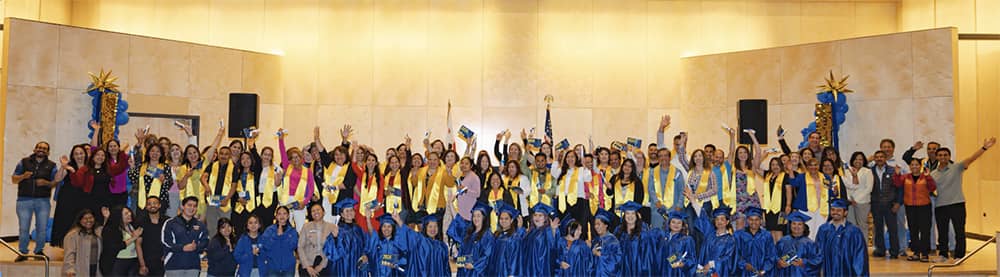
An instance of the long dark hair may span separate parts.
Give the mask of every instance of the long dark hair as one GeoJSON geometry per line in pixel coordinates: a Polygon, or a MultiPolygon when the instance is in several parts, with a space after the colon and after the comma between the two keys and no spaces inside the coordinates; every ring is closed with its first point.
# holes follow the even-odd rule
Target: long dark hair
{"type": "Polygon", "coordinates": [[[500,216],[501,216],[505,213],[500,213],[496,216],[498,216],[498,226],[497,231],[494,232],[494,236],[497,237],[502,237],[509,236],[513,235],[516,229],[518,228],[514,215],[507,214],[511,217],[511,224],[510,228],[506,229],[502,229],[502,225],[500,225],[499,220],[500,216]]]}
{"type": "Polygon", "coordinates": [[[843,168],[843,161],[841,156],[838,151],[834,148],[830,146],[828,146],[822,149],[821,158],[823,160],[829,160],[834,163],[833,164],[835,170],[843,168]],[[836,157],[836,159],[831,158],[827,153],[832,151],[836,157]]]}
{"type": "Polygon", "coordinates": [[[188,152],[192,150],[193,148],[196,153],[198,153],[197,158],[198,156],[198,162],[200,162],[202,158],[202,155],[200,149],[199,150],[197,145],[189,144],[189,145],[185,147],[183,155],[183,160],[182,164],[188,166],[188,168],[193,168],[198,165],[197,164],[193,164],[188,158],[188,152]]]}
{"type": "Polygon", "coordinates": [[[391,155],[386,158],[386,163],[384,171],[381,176],[388,176],[391,172],[392,170],[390,164],[393,159],[398,160],[396,161],[400,163],[400,166],[398,170],[401,177],[402,178],[406,176],[402,176],[403,170],[403,166],[404,166],[403,162],[399,160],[398,156],[394,155],[391,155]]]}
{"type": "Polygon", "coordinates": [[[754,166],[753,163],[753,153],[745,146],[741,145],[736,148],[736,152],[732,153],[734,158],[735,163],[734,167],[738,170],[745,170],[752,171],[754,166]],[[747,160],[744,162],[739,161],[739,154],[740,150],[747,151],[747,160]],[[747,168],[744,168],[744,163],[745,163],[747,168]]]}
{"type": "Polygon", "coordinates": [[[275,210],[275,215],[274,219],[275,221],[273,225],[280,231],[284,232],[286,227],[289,227],[292,223],[290,211],[288,207],[287,206],[279,205],[275,210]],[[289,214],[289,218],[287,219],[286,220],[286,224],[284,225],[279,224],[277,216],[277,214],[280,210],[284,210],[289,214]]]}
{"type": "Polygon", "coordinates": [[[862,166],[860,167],[864,168],[868,163],[868,160],[864,153],[860,151],[857,151],[852,154],[850,159],[849,162],[850,165],[853,165],[853,161],[859,156],[861,157],[862,161],[862,166]]]}
{"type": "Polygon", "coordinates": [[[643,223],[640,212],[636,211],[635,214],[636,216],[635,227],[631,230],[628,229],[628,224],[625,218],[625,214],[622,215],[619,230],[617,236],[621,239],[625,238],[626,234],[630,238],[635,238],[640,237],[643,230],[643,223]]]}
{"type": "Polygon", "coordinates": [[[86,161],[86,166],[91,169],[101,168],[102,169],[108,169],[110,162],[111,158],[109,153],[105,149],[97,148],[91,153],[91,155],[86,161]],[[93,159],[99,152],[105,154],[105,160],[99,166],[95,163],[93,159]]]}
{"type": "Polygon", "coordinates": [[[435,220],[437,221],[430,221],[426,223],[422,223],[420,233],[427,237],[431,238],[431,239],[440,241],[444,242],[442,228],[441,226],[442,224],[440,220],[435,220]],[[438,233],[434,236],[432,237],[427,235],[426,231],[427,227],[427,224],[432,223],[432,222],[438,225],[438,233]]]}
{"type": "Polygon", "coordinates": [[[90,235],[94,235],[97,224],[97,219],[93,212],[89,209],[82,209],[77,215],[73,224],[73,228],[78,230],[80,234],[90,235]],[[81,224],[82,218],[87,215],[91,215],[94,219],[94,224],[89,230],[81,224]]]}
{"type": "Polygon", "coordinates": [[[479,241],[486,232],[489,232],[490,226],[490,219],[489,214],[483,214],[483,222],[481,228],[477,233],[475,229],[474,213],[478,212],[483,213],[480,211],[472,211],[469,222],[470,222],[468,227],[466,233],[465,239],[467,240],[475,236],[474,241],[479,241]]]}
{"type": "Polygon", "coordinates": [[[229,236],[225,236],[222,234],[222,230],[225,225],[233,226],[230,219],[225,217],[218,218],[217,224],[216,233],[213,237],[213,239],[218,240],[222,243],[224,243],[225,239],[229,239],[229,243],[236,243],[235,230],[232,231],[229,236]]]}
{"type": "Polygon", "coordinates": [[[582,167],[582,160],[576,152],[577,151],[568,151],[563,158],[562,161],[560,176],[559,175],[558,181],[562,181],[567,174],[571,166],[574,168],[582,167]],[[568,157],[572,154],[576,159],[574,166],[568,164],[568,157]]]}
{"type": "Polygon", "coordinates": [[[160,152],[160,156],[157,161],[157,162],[161,164],[165,164],[166,158],[166,154],[163,149],[159,144],[154,144],[147,146],[149,147],[145,153],[143,162],[145,163],[149,163],[151,159],[150,154],[154,148],[159,150],[160,152]]]}
{"type": "Polygon", "coordinates": [[[86,144],[77,144],[79,145],[74,145],[71,149],[69,156],[69,166],[70,166],[75,169],[79,169],[83,165],[77,164],[76,160],[73,157],[73,152],[74,152],[78,149],[80,149],[84,154],[84,164],[87,164],[90,158],[90,152],[89,150],[88,152],[86,147],[90,147],[86,144]]]}
{"type": "Polygon", "coordinates": [[[766,169],[765,175],[770,174],[775,174],[775,175],[779,174],[785,170],[785,167],[783,162],[782,162],[780,157],[774,157],[769,160],[767,170],[766,169]],[[779,171],[777,172],[772,172],[770,167],[771,163],[775,163],[773,162],[777,162],[779,167],[779,171]]]}
{"type": "Polygon", "coordinates": [[[689,166],[692,170],[696,167],[695,156],[699,153],[703,154],[702,155],[702,163],[703,169],[709,169],[711,166],[709,159],[706,155],[706,152],[701,149],[697,149],[692,152],[691,157],[689,160],[689,166]]]}

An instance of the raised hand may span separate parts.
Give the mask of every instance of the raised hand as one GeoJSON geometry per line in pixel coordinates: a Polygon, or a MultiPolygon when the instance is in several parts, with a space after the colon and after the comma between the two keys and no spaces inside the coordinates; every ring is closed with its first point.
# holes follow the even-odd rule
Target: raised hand
{"type": "Polygon", "coordinates": [[[95,130],[101,129],[100,128],[100,124],[96,121],[93,120],[89,121],[89,126],[95,130]]]}
{"type": "Polygon", "coordinates": [[[353,132],[352,126],[349,124],[345,124],[343,128],[341,128],[340,133],[342,138],[346,140],[346,139],[350,137],[353,132]]]}
{"type": "Polygon", "coordinates": [[[984,140],[984,143],[983,148],[987,149],[987,150],[991,148],[996,142],[997,141],[996,137],[991,137],[991,138],[984,140]]]}
{"type": "Polygon", "coordinates": [[[69,166],[69,158],[65,155],[64,155],[60,157],[60,162],[63,167],[65,167],[69,166]]]}
{"type": "Polygon", "coordinates": [[[313,130],[314,139],[315,138],[319,138],[320,136],[320,128],[319,126],[315,126],[313,130]]]}
{"type": "Polygon", "coordinates": [[[504,137],[505,141],[508,141],[511,135],[511,133],[509,129],[505,129],[504,133],[504,137]]]}
{"type": "Polygon", "coordinates": [[[505,133],[504,131],[500,131],[496,136],[496,140],[498,141],[502,140],[503,137],[505,133]]]}
{"type": "Polygon", "coordinates": [[[910,148],[913,150],[918,150],[923,148],[924,144],[922,141],[918,141],[910,148]]]}
{"type": "Polygon", "coordinates": [[[756,131],[753,129],[743,129],[743,132],[746,133],[751,136],[755,135],[756,131]]]}
{"type": "Polygon", "coordinates": [[[520,131],[520,136],[522,140],[526,140],[528,136],[526,130],[522,128],[521,133],[520,131]]]}
{"type": "Polygon", "coordinates": [[[670,115],[664,115],[661,119],[659,126],[659,130],[662,130],[670,125],[671,121],[671,119],[670,115]]]}
{"type": "Polygon", "coordinates": [[[777,134],[778,138],[783,138],[785,133],[785,131],[781,125],[780,124],[777,130],[777,134]]]}
{"type": "Polygon", "coordinates": [[[405,134],[404,139],[404,143],[407,145],[411,145],[411,141],[412,141],[411,137],[407,134],[405,134]]]}

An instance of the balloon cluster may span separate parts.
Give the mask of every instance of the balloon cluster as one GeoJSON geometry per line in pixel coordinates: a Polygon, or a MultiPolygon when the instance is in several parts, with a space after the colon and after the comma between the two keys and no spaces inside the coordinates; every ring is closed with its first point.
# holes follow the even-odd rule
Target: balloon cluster
{"type": "MultiPolygon", "coordinates": [[[[849,110],[849,106],[847,103],[847,95],[843,94],[834,97],[833,92],[829,91],[817,94],[817,100],[823,104],[831,104],[832,110],[832,118],[833,122],[831,138],[832,145],[835,149],[839,149],[839,134],[840,126],[846,121],[846,114],[849,110]]],[[[801,132],[803,139],[799,145],[799,149],[807,147],[809,134],[815,132],[817,128],[815,119],[805,128],[803,128],[801,132]]]]}
{"type": "MultiPolygon", "coordinates": [[[[115,122],[114,139],[118,140],[119,128],[116,127],[129,123],[129,116],[127,112],[128,106],[128,102],[122,99],[122,93],[118,92],[108,91],[102,92],[91,85],[91,89],[86,93],[93,98],[91,99],[92,105],[92,109],[91,120],[98,122],[101,120],[101,109],[102,97],[107,97],[108,94],[117,94],[117,99],[115,122]]],[[[87,138],[92,138],[95,134],[93,128],[88,125],[89,133],[87,138]]]]}

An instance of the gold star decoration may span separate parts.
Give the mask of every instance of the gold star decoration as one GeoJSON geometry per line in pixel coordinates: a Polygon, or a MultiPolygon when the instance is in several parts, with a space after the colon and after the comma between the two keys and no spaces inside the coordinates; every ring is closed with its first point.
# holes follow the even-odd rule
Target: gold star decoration
{"type": "Polygon", "coordinates": [[[88,90],[97,89],[100,93],[111,92],[118,92],[118,85],[114,83],[118,78],[111,75],[112,71],[110,70],[106,71],[102,68],[99,74],[95,75],[92,71],[87,73],[91,76],[92,83],[88,89],[88,90]]]}
{"type": "Polygon", "coordinates": [[[834,76],[831,69],[829,76],[825,81],[825,84],[818,86],[820,90],[817,94],[821,94],[826,92],[830,92],[834,98],[834,102],[836,102],[838,93],[843,94],[849,93],[853,93],[854,91],[846,88],[847,84],[846,81],[849,77],[849,75],[845,76],[838,81],[834,76]]]}

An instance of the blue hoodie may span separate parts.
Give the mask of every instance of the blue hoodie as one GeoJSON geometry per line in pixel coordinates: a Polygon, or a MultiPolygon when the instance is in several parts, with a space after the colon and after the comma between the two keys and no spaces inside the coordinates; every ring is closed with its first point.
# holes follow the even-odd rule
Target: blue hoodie
{"type": "Polygon", "coordinates": [[[235,260],[238,264],[238,269],[237,276],[250,276],[254,268],[261,268],[263,264],[263,260],[262,257],[253,255],[253,245],[257,243],[259,247],[261,235],[258,235],[257,239],[250,238],[248,234],[244,234],[238,241],[235,247],[233,254],[235,260]]]}
{"type": "Polygon", "coordinates": [[[166,254],[164,258],[164,266],[165,270],[200,270],[201,268],[199,255],[205,250],[208,244],[209,238],[207,234],[207,229],[203,223],[194,218],[190,220],[186,220],[181,216],[168,219],[164,224],[161,236],[162,243],[164,244],[166,254]],[[194,251],[186,252],[183,250],[184,246],[195,241],[196,247],[194,251]]]}

